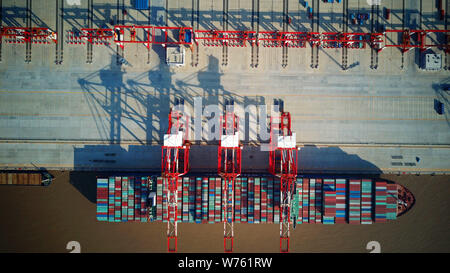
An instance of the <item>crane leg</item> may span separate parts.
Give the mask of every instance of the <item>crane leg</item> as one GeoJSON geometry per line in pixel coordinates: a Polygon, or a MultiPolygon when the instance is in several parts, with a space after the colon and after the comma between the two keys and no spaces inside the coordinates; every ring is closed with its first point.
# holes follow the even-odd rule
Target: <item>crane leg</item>
{"type": "Polygon", "coordinates": [[[234,240],[234,238],[230,236],[231,237],[224,237],[224,251],[228,253],[229,253],[233,252],[234,240]]]}

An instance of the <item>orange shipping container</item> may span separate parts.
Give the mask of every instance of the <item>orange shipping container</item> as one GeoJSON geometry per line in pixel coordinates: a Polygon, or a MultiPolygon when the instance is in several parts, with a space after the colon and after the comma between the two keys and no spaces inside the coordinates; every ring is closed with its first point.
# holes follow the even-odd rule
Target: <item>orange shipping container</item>
{"type": "Polygon", "coordinates": [[[33,185],[40,185],[41,183],[41,175],[39,174],[33,174],[33,185]]]}
{"type": "Polygon", "coordinates": [[[17,174],[13,173],[12,176],[12,184],[18,184],[17,174]]]}
{"type": "Polygon", "coordinates": [[[26,185],[30,185],[29,180],[29,174],[28,173],[24,173],[23,176],[25,186],[26,185]]]}
{"type": "Polygon", "coordinates": [[[0,173],[0,184],[7,184],[7,174],[5,173],[0,173]]]}
{"type": "Polygon", "coordinates": [[[42,179],[42,174],[38,173],[11,173],[3,172],[5,173],[0,173],[0,185],[41,185],[42,179]]]}

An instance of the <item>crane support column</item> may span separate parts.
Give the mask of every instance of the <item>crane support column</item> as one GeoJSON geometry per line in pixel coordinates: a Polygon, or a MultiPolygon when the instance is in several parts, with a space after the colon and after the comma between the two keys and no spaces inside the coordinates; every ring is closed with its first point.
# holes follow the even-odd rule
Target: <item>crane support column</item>
{"type": "Polygon", "coordinates": [[[221,118],[221,129],[220,143],[218,149],[218,173],[223,179],[222,188],[223,196],[222,203],[224,214],[224,252],[232,252],[234,244],[234,231],[233,227],[234,217],[234,184],[236,179],[241,173],[241,159],[242,147],[239,142],[239,131],[238,118],[232,110],[232,106],[228,104],[228,108],[225,113],[221,118]]]}

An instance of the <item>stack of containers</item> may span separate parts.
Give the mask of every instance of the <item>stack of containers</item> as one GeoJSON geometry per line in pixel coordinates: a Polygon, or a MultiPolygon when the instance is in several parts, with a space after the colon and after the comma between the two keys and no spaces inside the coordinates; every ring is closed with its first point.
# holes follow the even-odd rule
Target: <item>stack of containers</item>
{"type": "Polygon", "coordinates": [[[98,221],[107,221],[108,219],[108,179],[102,178],[97,178],[97,199],[96,216],[98,221]]]}
{"type": "MultiPolygon", "coordinates": [[[[141,192],[142,186],[141,188],[142,183],[142,179],[140,177],[136,179],[135,180],[135,199],[134,197],[135,203],[135,210],[134,214],[137,221],[140,221],[141,217],[141,192]]],[[[162,197],[163,199],[162,193],[162,178],[158,181],[161,183],[160,188],[159,198],[160,206],[159,217],[158,214],[158,209],[157,212],[157,219],[162,220],[162,197]]],[[[157,198],[157,203],[158,201],[158,196],[157,198]]]]}
{"type": "Polygon", "coordinates": [[[344,179],[336,179],[336,223],[346,223],[346,217],[347,219],[346,210],[346,180],[344,179]]]}
{"type": "Polygon", "coordinates": [[[182,189],[183,187],[182,194],[182,221],[184,222],[188,222],[189,220],[189,177],[184,177],[182,178],[183,184],[182,189]]]}
{"type": "Polygon", "coordinates": [[[322,190],[322,179],[316,179],[315,184],[315,194],[316,206],[315,204],[316,209],[315,222],[318,223],[322,223],[322,217],[323,205],[322,201],[323,197],[322,190]]]}
{"type": "MultiPolygon", "coordinates": [[[[234,203],[232,203],[234,199],[230,198],[227,201],[227,209],[228,209],[227,213],[227,217],[226,221],[230,223],[232,222],[233,218],[233,207],[232,209],[233,204],[234,203]]],[[[229,180],[229,185],[227,188],[228,192],[228,196],[231,197],[232,197],[234,193],[233,191],[233,187],[232,180],[229,180]]]]}
{"type": "Polygon", "coordinates": [[[376,201],[375,208],[375,222],[383,223],[386,222],[386,207],[387,201],[386,203],[387,195],[387,191],[386,182],[376,182],[375,201],[376,201]]]}
{"type": "Polygon", "coordinates": [[[387,209],[386,218],[389,220],[395,220],[397,217],[398,188],[397,184],[387,184],[387,209]]]}
{"type": "Polygon", "coordinates": [[[128,221],[128,177],[123,177],[122,180],[122,218],[122,222],[124,222],[128,221]]]}
{"type": "MultiPolygon", "coordinates": [[[[150,201],[148,202],[152,205],[149,206],[149,215],[148,219],[151,221],[157,220],[156,219],[156,200],[154,200],[152,199],[150,203],[150,201]]],[[[156,193],[156,187],[157,185],[156,180],[150,177],[148,177],[149,184],[149,188],[148,191],[151,192],[156,193]]],[[[136,183],[136,181],[140,178],[135,178],[134,183],[136,183]]],[[[155,197],[152,198],[156,198],[156,195],[155,197]]],[[[134,216],[135,218],[137,217],[135,216],[134,216]]]]}
{"type": "MultiPolygon", "coordinates": [[[[225,209],[224,211],[223,207],[226,201],[225,198],[222,198],[221,209],[221,220],[224,221],[225,217],[225,209]]],[[[224,182],[225,184],[225,181],[224,182]]]]}
{"type": "MultiPolygon", "coordinates": [[[[173,211],[171,216],[170,214],[169,216],[169,207],[168,198],[169,196],[168,191],[169,181],[171,180],[167,180],[167,183],[164,183],[163,186],[163,197],[164,195],[163,204],[163,213],[165,210],[165,221],[163,218],[163,221],[167,222],[170,216],[171,217],[173,215],[173,211]]],[[[167,179],[169,178],[164,178],[167,179]]]]}
{"type": "Polygon", "coordinates": [[[249,223],[253,223],[254,221],[254,182],[255,182],[253,177],[249,177],[248,180],[248,221],[249,223]]]}
{"type": "Polygon", "coordinates": [[[303,223],[309,223],[309,179],[305,178],[304,177],[303,182],[302,203],[302,219],[303,223]]]}
{"type": "Polygon", "coordinates": [[[247,222],[247,209],[248,203],[247,192],[248,188],[247,181],[248,181],[247,177],[243,177],[242,180],[242,185],[241,190],[242,196],[241,201],[242,199],[241,208],[241,222],[247,222]]]}
{"type": "Polygon", "coordinates": [[[242,179],[241,177],[237,177],[235,183],[235,199],[234,216],[234,220],[236,223],[240,223],[241,219],[241,189],[242,179]]]}
{"type": "Polygon", "coordinates": [[[122,182],[121,177],[115,177],[115,212],[114,221],[116,222],[120,222],[121,220],[121,194],[122,182]]]}
{"type": "Polygon", "coordinates": [[[198,177],[196,179],[196,186],[195,213],[195,222],[197,223],[201,223],[202,219],[202,178],[198,177]]]}
{"type": "Polygon", "coordinates": [[[129,179],[128,192],[128,221],[133,221],[134,219],[134,185],[135,179],[134,177],[130,177],[129,179]]]}
{"type": "Polygon", "coordinates": [[[208,219],[208,179],[207,177],[203,177],[202,180],[202,223],[207,223],[208,219]]]}
{"type": "Polygon", "coordinates": [[[361,219],[360,218],[360,208],[361,200],[360,196],[361,190],[361,182],[362,181],[358,180],[351,179],[349,183],[349,223],[352,224],[360,224],[361,219]]]}
{"type": "Polygon", "coordinates": [[[309,204],[310,208],[309,209],[309,223],[315,223],[316,208],[315,207],[316,203],[315,196],[316,184],[316,179],[310,179],[310,183],[309,188],[310,188],[309,197],[309,204]]]}
{"type": "MultiPolygon", "coordinates": [[[[157,215],[156,220],[158,221],[162,221],[163,215],[163,179],[162,177],[158,177],[157,180],[157,215]]],[[[139,190],[139,195],[140,193],[140,183],[137,185],[136,185],[139,190]]],[[[136,212],[136,217],[140,217],[140,212],[138,215],[136,212]]],[[[137,204],[139,204],[138,201],[137,204]]],[[[137,210],[140,211],[140,210],[141,209],[137,210]]]]}
{"type": "Polygon", "coordinates": [[[210,223],[211,224],[215,222],[215,194],[216,186],[215,179],[214,177],[210,177],[209,180],[209,185],[208,204],[208,223],[210,223]]]}
{"type": "Polygon", "coordinates": [[[363,179],[361,183],[361,224],[372,224],[372,181],[369,179],[363,179]]]}
{"type": "Polygon", "coordinates": [[[215,179],[215,216],[215,222],[220,222],[221,220],[221,194],[222,180],[220,177],[215,179]]]}
{"type": "Polygon", "coordinates": [[[148,178],[146,177],[142,177],[141,180],[141,222],[147,222],[148,216],[148,208],[147,204],[148,194],[148,178]]]}
{"type": "Polygon", "coordinates": [[[113,177],[109,177],[109,189],[108,208],[108,221],[110,222],[114,222],[115,212],[115,178],[113,177]]]}
{"type": "Polygon", "coordinates": [[[183,179],[182,177],[178,177],[177,180],[177,221],[180,222],[182,221],[182,210],[183,206],[182,197],[182,187],[183,179]]]}
{"type": "Polygon", "coordinates": [[[267,177],[263,177],[262,179],[261,177],[261,221],[262,223],[266,223],[267,221],[267,182],[268,181],[267,177]]]}
{"type": "Polygon", "coordinates": [[[298,224],[302,224],[303,220],[303,212],[302,208],[303,198],[303,179],[301,178],[297,178],[296,183],[296,193],[298,196],[298,215],[297,222],[298,224]]]}
{"type": "Polygon", "coordinates": [[[254,183],[255,181],[254,188],[254,222],[256,223],[260,223],[261,209],[261,180],[258,176],[258,178],[255,178],[254,183]]]}
{"type": "Polygon", "coordinates": [[[167,222],[168,220],[168,205],[167,201],[168,197],[167,180],[169,178],[163,178],[163,213],[163,222],[167,222]]]}
{"type": "Polygon", "coordinates": [[[297,193],[296,182],[294,182],[293,184],[292,182],[293,191],[292,189],[293,193],[291,198],[290,215],[290,220],[293,222],[291,223],[296,223],[298,218],[299,207],[298,202],[299,204],[299,196],[297,193]]]}
{"type": "Polygon", "coordinates": [[[335,183],[334,179],[324,179],[323,187],[324,199],[324,205],[323,224],[334,224],[335,222],[336,210],[336,198],[335,183]]]}
{"type": "Polygon", "coordinates": [[[274,181],[274,223],[278,224],[280,221],[280,183],[280,179],[279,178],[275,178],[274,181]]]}
{"type": "Polygon", "coordinates": [[[269,223],[273,223],[273,219],[274,219],[273,215],[274,209],[274,201],[273,182],[273,178],[268,178],[268,191],[267,204],[268,202],[267,211],[267,222],[269,223]]]}
{"type": "Polygon", "coordinates": [[[189,223],[193,223],[195,220],[195,207],[196,197],[195,186],[196,180],[194,177],[190,177],[192,178],[189,178],[189,202],[188,206],[189,210],[189,215],[188,220],[189,218],[189,223]]]}

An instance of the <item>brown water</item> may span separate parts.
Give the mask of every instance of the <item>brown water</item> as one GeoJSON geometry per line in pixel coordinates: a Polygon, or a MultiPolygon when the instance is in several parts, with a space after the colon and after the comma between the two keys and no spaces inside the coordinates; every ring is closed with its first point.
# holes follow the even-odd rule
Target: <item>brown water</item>
{"type": "MultiPolygon", "coordinates": [[[[0,252],[68,252],[65,245],[70,241],[79,241],[82,252],[166,252],[166,223],[119,223],[97,222],[96,217],[96,204],[90,201],[95,197],[95,173],[85,173],[53,172],[55,179],[52,185],[48,187],[16,186],[0,186],[0,252]]],[[[334,225],[310,224],[297,225],[291,234],[291,252],[368,252],[365,245],[370,241],[378,241],[381,245],[381,252],[450,252],[450,176],[384,176],[384,178],[406,186],[416,196],[416,203],[412,210],[396,220],[383,224],[361,225],[338,224],[334,225]]],[[[196,224],[180,223],[179,228],[179,252],[223,252],[223,224],[196,224]]],[[[235,224],[235,252],[279,252],[279,224],[235,224]]]]}

